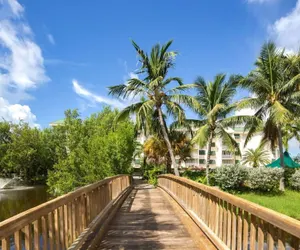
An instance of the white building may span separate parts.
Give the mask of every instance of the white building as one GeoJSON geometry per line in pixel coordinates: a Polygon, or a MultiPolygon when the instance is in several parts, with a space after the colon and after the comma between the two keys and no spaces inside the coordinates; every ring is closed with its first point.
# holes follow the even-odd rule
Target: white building
{"type": "MultiPolygon", "coordinates": [[[[241,161],[242,157],[230,152],[226,146],[222,144],[222,140],[218,138],[213,140],[211,151],[210,163],[210,167],[213,168],[218,167],[222,165],[232,165],[241,161]]],[[[256,149],[259,145],[261,141],[262,135],[258,134],[254,135],[248,143],[246,147],[244,147],[245,139],[246,141],[247,132],[244,132],[244,127],[237,127],[233,129],[228,127],[227,131],[236,140],[239,145],[242,156],[249,149],[256,149]]],[[[196,143],[193,147],[191,154],[191,158],[186,161],[187,162],[181,163],[180,167],[187,168],[206,168],[207,147],[201,148],[196,143]]],[[[270,156],[270,160],[277,159],[279,156],[278,152],[272,152],[270,147],[266,146],[265,149],[269,151],[270,156]]],[[[138,137],[138,142],[142,144],[148,139],[141,133],[138,137]]],[[[135,165],[139,165],[139,161],[137,158],[135,161],[135,165]]]]}

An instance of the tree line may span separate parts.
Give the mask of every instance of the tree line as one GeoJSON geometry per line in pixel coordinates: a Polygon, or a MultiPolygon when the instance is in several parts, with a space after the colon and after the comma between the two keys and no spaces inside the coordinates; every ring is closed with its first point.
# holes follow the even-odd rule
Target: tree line
{"type": "Polygon", "coordinates": [[[283,146],[292,137],[299,139],[300,83],[300,53],[287,54],[284,49],[277,48],[273,42],[268,42],[263,45],[257,59],[254,64],[255,68],[246,76],[236,74],[228,77],[224,74],[217,74],[211,82],[199,76],[193,84],[184,84],[180,77],[169,77],[169,71],[175,66],[176,52],[170,50],[172,40],[163,45],[157,44],[152,48],[149,54],[140,48],[133,40],[133,46],[138,55],[140,66],[137,72],[139,78],[129,79],[126,83],[110,87],[109,94],[124,99],[134,96],[141,96],[141,101],[133,104],[122,110],[115,120],[120,121],[131,114],[135,114],[137,127],[148,136],[159,137],[163,140],[176,175],[179,175],[178,165],[175,158],[174,148],[170,139],[170,129],[175,128],[186,128],[192,130],[196,128],[196,132],[192,135],[194,143],[198,143],[202,147],[207,146],[206,173],[207,181],[209,185],[209,165],[212,142],[215,137],[221,138],[223,143],[231,150],[240,154],[238,144],[226,130],[227,127],[233,127],[242,124],[248,133],[246,143],[259,131],[263,134],[262,144],[268,143],[272,149],[278,147],[280,152],[281,166],[284,167],[283,154],[283,146]],[[233,98],[240,87],[249,90],[252,96],[234,102],[233,98]],[[234,111],[249,108],[255,111],[254,115],[232,115],[234,111]],[[188,107],[197,115],[198,119],[190,119],[186,117],[184,107],[188,107]],[[168,126],[165,118],[172,119],[172,124],[168,126]],[[174,84],[178,85],[171,88],[174,84]]]}
{"type": "Polygon", "coordinates": [[[135,149],[135,132],[134,125],[128,118],[118,124],[114,124],[114,119],[120,113],[106,106],[103,110],[92,115],[86,119],[82,120],[76,110],[66,110],[65,117],[63,125],[56,126],[52,128],[40,129],[31,127],[25,123],[13,124],[4,121],[0,123],[0,175],[3,177],[12,177],[15,175],[22,178],[27,184],[48,184],[50,192],[55,195],[63,194],[76,188],[102,179],[111,175],[130,173],[132,157],[135,149]]]}

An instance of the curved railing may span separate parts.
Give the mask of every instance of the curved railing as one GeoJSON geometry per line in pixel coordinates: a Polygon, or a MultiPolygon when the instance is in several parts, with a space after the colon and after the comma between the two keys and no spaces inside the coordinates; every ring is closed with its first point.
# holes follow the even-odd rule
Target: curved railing
{"type": "Polygon", "coordinates": [[[64,195],[14,216],[0,223],[0,233],[1,249],[6,250],[11,249],[11,245],[15,245],[13,249],[18,250],[24,249],[28,250],[35,249],[41,249],[60,250],[69,248],[76,241],[101,213],[108,209],[111,209],[114,201],[128,190],[131,185],[131,177],[128,175],[118,175],[78,189],[75,191],[64,195]]]}
{"type": "Polygon", "coordinates": [[[300,228],[300,221],[266,208],[211,187],[184,178],[171,175],[161,175],[158,179],[158,185],[173,197],[185,210],[194,220],[215,245],[219,249],[252,249],[266,249],[270,250],[275,249],[292,249],[299,250],[300,228]]]}

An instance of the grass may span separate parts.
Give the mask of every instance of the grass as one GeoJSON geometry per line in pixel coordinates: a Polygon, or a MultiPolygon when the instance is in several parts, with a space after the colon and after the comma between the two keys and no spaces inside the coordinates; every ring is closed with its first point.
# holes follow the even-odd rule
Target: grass
{"type": "Polygon", "coordinates": [[[290,190],[286,190],[284,193],[274,194],[262,194],[252,192],[248,192],[237,194],[236,195],[240,197],[250,201],[271,209],[289,216],[294,218],[300,220],[300,192],[298,192],[290,190]]]}

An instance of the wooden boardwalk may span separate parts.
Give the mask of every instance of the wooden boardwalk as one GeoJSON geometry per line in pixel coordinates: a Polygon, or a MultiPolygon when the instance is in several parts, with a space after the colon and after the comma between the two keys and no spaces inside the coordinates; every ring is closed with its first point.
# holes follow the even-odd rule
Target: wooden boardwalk
{"type": "Polygon", "coordinates": [[[105,236],[101,242],[97,245],[96,249],[174,249],[215,249],[211,242],[206,238],[202,232],[178,205],[175,201],[172,200],[169,196],[159,189],[146,184],[138,184],[129,195],[111,223],[105,236]]]}

